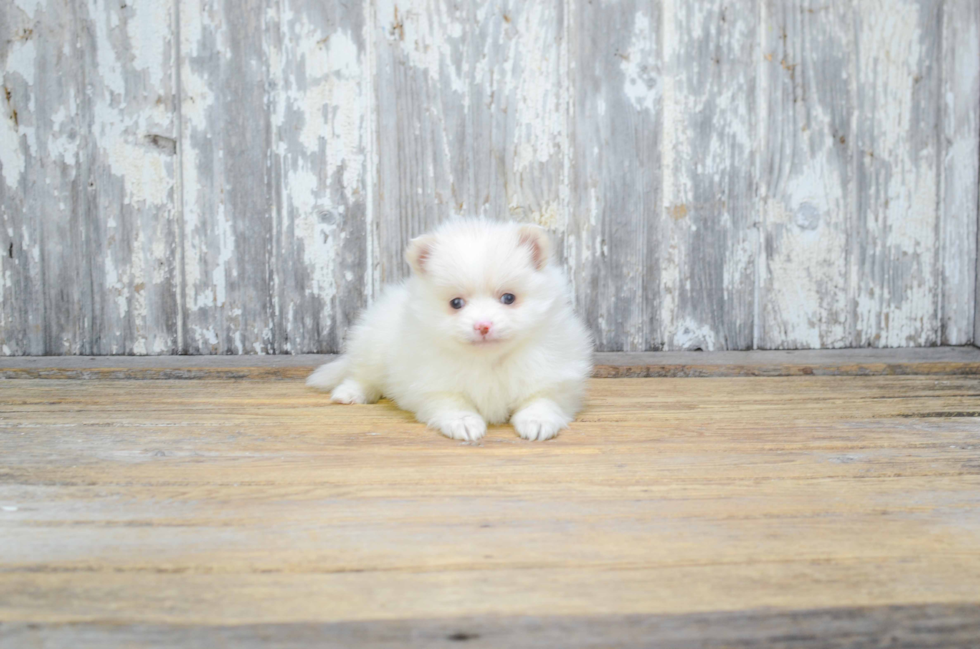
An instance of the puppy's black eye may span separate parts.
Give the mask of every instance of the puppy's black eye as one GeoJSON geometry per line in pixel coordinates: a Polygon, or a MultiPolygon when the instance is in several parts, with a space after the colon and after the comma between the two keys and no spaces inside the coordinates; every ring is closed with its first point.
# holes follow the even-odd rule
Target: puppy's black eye
{"type": "Polygon", "coordinates": [[[500,298],[501,302],[506,305],[510,305],[514,303],[516,299],[516,295],[509,293],[504,293],[500,298]]]}
{"type": "Polygon", "coordinates": [[[453,298],[450,302],[451,307],[457,310],[461,309],[465,305],[465,301],[461,298],[457,297],[458,298],[453,298]]]}

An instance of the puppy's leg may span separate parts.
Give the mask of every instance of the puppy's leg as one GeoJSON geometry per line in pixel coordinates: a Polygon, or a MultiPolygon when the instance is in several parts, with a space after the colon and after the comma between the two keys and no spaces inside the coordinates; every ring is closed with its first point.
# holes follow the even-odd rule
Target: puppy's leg
{"type": "Polygon", "coordinates": [[[331,401],[335,403],[348,404],[356,404],[375,403],[380,397],[380,391],[371,386],[352,378],[345,378],[331,393],[331,401]]]}
{"type": "Polygon", "coordinates": [[[566,428],[572,419],[553,399],[542,397],[538,397],[527,402],[513,414],[510,421],[519,435],[523,438],[531,441],[543,441],[557,436],[560,430],[566,428]]]}
{"type": "Polygon", "coordinates": [[[419,420],[449,438],[467,441],[476,441],[484,437],[487,428],[486,423],[469,402],[460,395],[432,395],[427,398],[421,407],[417,410],[416,415],[419,420]]]}
{"type": "Polygon", "coordinates": [[[326,391],[332,390],[342,383],[349,372],[350,368],[350,358],[345,355],[331,363],[322,365],[315,370],[306,380],[306,385],[313,388],[326,391]]]}

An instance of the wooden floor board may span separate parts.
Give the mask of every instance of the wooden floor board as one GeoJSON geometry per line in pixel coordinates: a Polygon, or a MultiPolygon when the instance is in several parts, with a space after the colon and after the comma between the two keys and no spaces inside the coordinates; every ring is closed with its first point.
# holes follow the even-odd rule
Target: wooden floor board
{"type": "Polygon", "coordinates": [[[184,649],[245,648],[273,646],[285,649],[332,647],[458,649],[461,645],[477,649],[505,647],[515,649],[598,649],[611,647],[654,646],[660,649],[689,649],[711,647],[750,649],[798,649],[809,646],[824,649],[926,649],[975,649],[980,627],[976,605],[927,605],[785,611],[716,612],[675,615],[620,615],[569,617],[536,617],[532,616],[460,618],[329,623],[305,622],[300,623],[224,625],[207,627],[152,624],[89,625],[85,624],[43,625],[16,623],[0,632],[0,647],[66,646],[75,649],[102,649],[108,646],[142,647],[149,646],[180,647],[184,649]]]}
{"type": "Polygon", "coordinates": [[[740,626],[737,646],[874,646],[843,641],[890,628],[913,647],[938,638],[955,647],[980,621],[980,376],[935,374],[900,376],[792,376],[779,378],[593,379],[586,409],[568,431],[549,443],[525,443],[507,426],[493,427],[480,445],[442,439],[390,404],[338,407],[296,381],[0,379],[0,647],[28,646],[249,645],[243,638],[270,638],[285,647],[313,638],[340,646],[441,646],[452,641],[455,620],[473,646],[554,646],[555,633],[577,627],[578,646],[620,646],[658,634],[663,646],[723,646],[726,614],[757,621],[755,634],[740,626]],[[803,627],[810,629],[795,645],[785,639],[803,627]]]}

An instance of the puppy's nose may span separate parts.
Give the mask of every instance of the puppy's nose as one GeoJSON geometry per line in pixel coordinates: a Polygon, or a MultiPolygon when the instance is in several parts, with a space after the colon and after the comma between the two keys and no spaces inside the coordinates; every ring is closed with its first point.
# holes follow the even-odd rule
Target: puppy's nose
{"type": "Polygon", "coordinates": [[[485,336],[489,333],[492,327],[492,322],[486,321],[480,321],[473,325],[474,330],[485,336]]]}

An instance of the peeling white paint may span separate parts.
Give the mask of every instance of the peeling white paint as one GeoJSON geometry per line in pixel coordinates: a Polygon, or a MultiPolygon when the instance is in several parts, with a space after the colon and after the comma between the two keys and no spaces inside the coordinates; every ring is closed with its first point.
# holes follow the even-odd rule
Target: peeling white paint
{"type": "MultiPolygon", "coordinates": [[[[770,169],[770,175],[783,183],[773,187],[776,197],[767,196],[768,183],[762,182],[762,213],[772,250],[759,272],[765,301],[758,309],[764,336],[756,342],[764,347],[809,348],[846,346],[850,338],[846,320],[847,304],[845,263],[849,204],[839,167],[841,143],[826,104],[837,99],[832,88],[824,88],[811,81],[806,104],[794,101],[795,79],[785,60],[799,55],[795,32],[791,52],[779,53],[783,61],[770,61],[765,67],[768,92],[780,92],[784,136],[767,139],[767,148],[783,147],[784,151],[771,151],[772,160],[781,162],[785,167],[770,169]]],[[[818,49],[834,47],[833,56],[846,47],[838,40],[818,40],[818,49]]],[[[823,23],[811,25],[811,38],[843,38],[836,33],[829,35],[818,29],[823,23]]],[[[778,33],[770,33],[771,48],[778,53],[786,42],[778,33]]],[[[814,18],[834,24],[836,16],[814,18]]],[[[809,78],[809,70],[800,70],[800,77],[809,78]]],[[[838,83],[828,71],[829,83],[838,83]]],[[[768,114],[760,123],[767,124],[768,114]]],[[[792,64],[801,66],[809,60],[792,64]]]]}
{"type": "MultiPolygon", "coordinates": [[[[4,78],[7,79],[8,75],[17,74],[29,88],[35,84],[36,49],[34,36],[18,38],[10,42],[4,67],[4,78]]],[[[34,108],[33,102],[29,108],[32,113],[34,108]]]]}
{"type": "Polygon", "coordinates": [[[712,351],[720,349],[714,332],[709,325],[699,323],[690,318],[686,318],[677,323],[671,339],[671,349],[692,351],[699,348],[703,351],[712,351]]]}
{"type": "Polygon", "coordinates": [[[170,353],[172,346],[172,341],[165,337],[160,336],[156,336],[153,344],[152,349],[149,353],[156,355],[166,354],[170,353]]]}
{"type": "MultiPolygon", "coordinates": [[[[197,73],[186,58],[181,61],[182,71],[181,79],[182,83],[182,90],[181,103],[184,128],[190,131],[203,132],[208,126],[207,114],[213,107],[215,103],[215,96],[206,77],[197,73]]],[[[193,41],[182,34],[182,42],[185,49],[193,41]]],[[[182,14],[182,27],[184,23],[182,14]]]]}
{"type": "Polygon", "coordinates": [[[135,323],[134,332],[135,336],[132,345],[133,353],[143,355],[147,354],[146,347],[147,338],[145,324],[148,318],[147,307],[147,286],[148,278],[146,277],[144,251],[144,234],[141,229],[137,229],[133,240],[129,271],[130,283],[126,288],[132,318],[135,323]]]}
{"type": "Polygon", "coordinates": [[[111,290],[115,298],[118,314],[120,318],[124,318],[128,312],[128,302],[127,297],[124,293],[125,289],[125,282],[121,279],[113,258],[113,254],[107,254],[104,259],[103,264],[106,287],[111,290]]]}
{"type": "Polygon", "coordinates": [[[942,269],[942,289],[940,308],[943,344],[960,345],[980,341],[980,267],[972,262],[978,258],[978,219],[974,218],[975,206],[979,205],[977,179],[980,175],[980,138],[975,136],[980,129],[980,17],[971,2],[946,4],[943,9],[944,89],[945,96],[943,134],[946,147],[942,169],[942,228],[940,265],[942,269]],[[969,296],[974,296],[974,304],[970,303],[969,296]]]}
{"type": "Polygon", "coordinates": [[[197,338],[202,341],[211,346],[216,346],[218,343],[218,337],[213,327],[203,328],[196,326],[192,326],[191,328],[197,338]]]}
{"type": "MultiPolygon", "coordinates": [[[[79,41],[45,44],[60,7],[46,0],[11,0],[36,34],[8,43],[2,74],[20,118],[15,125],[9,104],[0,112],[0,187],[19,205],[51,205],[53,220],[77,209],[65,188],[80,156],[89,156],[107,246],[98,285],[106,287],[104,348],[119,353],[167,353],[174,348],[156,313],[173,277],[172,256],[181,257],[190,346],[206,352],[308,351],[293,332],[335,328],[353,284],[366,282],[360,270],[344,265],[364,245],[368,289],[379,283],[387,258],[400,258],[400,231],[459,211],[520,218],[559,232],[578,292],[586,292],[597,275],[615,290],[599,297],[594,322],[624,348],[732,347],[733,310],[755,299],[755,342],[768,346],[911,345],[940,341],[969,342],[974,326],[978,104],[962,98],[977,96],[980,38],[973,14],[951,2],[940,12],[926,1],[861,0],[791,17],[786,57],[778,55],[780,5],[765,2],[758,13],[733,14],[731,2],[667,0],[624,9],[619,32],[595,35],[612,73],[585,106],[606,130],[582,138],[586,120],[576,121],[576,70],[594,63],[573,51],[591,35],[578,4],[501,2],[473,5],[417,0],[363,3],[362,28],[354,6],[313,7],[305,0],[263,3],[249,70],[268,102],[253,127],[272,131],[272,151],[250,151],[260,163],[253,177],[231,177],[237,139],[223,130],[238,92],[238,19],[210,0],[180,0],[180,133],[174,132],[174,6],[171,2],[116,4],[86,0],[78,16],[96,46],[84,63],[88,96],[76,97],[70,84],[52,96],[37,92],[39,56],[73,57],[79,41]],[[624,209],[615,185],[576,173],[587,161],[611,176],[633,172],[625,153],[606,145],[629,128],[639,137],[659,118],[661,173],[655,193],[639,187],[624,209]],[[241,240],[266,268],[272,307],[240,303],[255,287],[243,286],[241,240]],[[255,180],[278,184],[265,203],[232,213],[230,193],[255,180]],[[372,104],[398,83],[396,105],[421,117],[395,131],[372,104]],[[848,52],[850,67],[831,74],[847,81],[827,92],[820,54],[848,52]],[[380,172],[379,147],[416,181],[406,188],[380,172]],[[178,156],[151,140],[152,135],[179,139],[178,156]],[[766,130],[770,111],[786,110],[782,129],[766,130]],[[367,211],[367,241],[347,226],[367,211]],[[851,115],[846,144],[837,142],[840,114],[851,115]],[[48,203],[22,200],[25,191],[52,194],[48,203]],[[938,38],[930,16],[952,21],[938,38]],[[175,212],[184,247],[173,250],[175,212]],[[254,248],[237,237],[273,237],[254,248]],[[634,218],[663,207],[650,223],[634,218]],[[176,174],[183,174],[183,196],[175,191],[176,174]],[[783,82],[786,105],[773,101],[783,82]],[[800,55],[799,33],[812,52],[800,55]]],[[[50,251],[19,216],[3,223],[23,254],[4,262],[0,296],[5,305],[50,251]]],[[[67,352],[82,348],[75,332],[46,333],[67,352]]],[[[1,353],[23,353],[5,336],[1,353]]],[[[611,2],[600,11],[620,11],[625,4],[611,2]]],[[[0,311],[0,327],[9,327],[8,311],[0,311]]]]}
{"type": "Polygon", "coordinates": [[[137,145],[132,141],[137,134],[120,133],[112,125],[111,119],[107,115],[102,123],[105,127],[99,140],[108,147],[104,152],[106,159],[110,164],[113,173],[125,181],[128,201],[134,205],[163,205],[168,203],[173,184],[171,173],[164,163],[160,154],[143,145],[137,145]]]}
{"type": "Polygon", "coordinates": [[[45,4],[47,0],[14,0],[14,4],[29,17],[35,17],[38,9],[45,4]]]}
{"type": "Polygon", "coordinates": [[[341,30],[330,35],[324,47],[317,46],[323,38],[322,33],[305,23],[293,30],[292,46],[303,53],[299,62],[305,69],[306,82],[305,87],[291,86],[287,96],[288,101],[304,118],[300,141],[310,153],[317,153],[321,139],[327,135],[327,129],[331,127],[333,137],[348,146],[341,146],[341,153],[353,151],[360,156],[356,145],[360,145],[359,126],[361,121],[360,64],[358,48],[349,35],[341,30]],[[323,117],[325,109],[339,114],[339,119],[328,120],[323,117]]]}
{"type": "MultiPolygon", "coordinates": [[[[211,284],[213,292],[213,304],[218,307],[222,307],[226,304],[227,296],[226,290],[229,271],[226,265],[234,258],[235,244],[234,231],[231,219],[226,216],[222,209],[220,215],[216,220],[218,243],[217,258],[212,271],[211,284]]],[[[198,306],[203,307],[208,305],[198,302],[198,306]]]]}
{"type": "Polygon", "coordinates": [[[98,0],[90,0],[87,4],[88,14],[92,18],[91,24],[95,29],[95,47],[99,81],[115,96],[112,101],[120,101],[125,94],[125,83],[122,65],[117,55],[114,45],[115,39],[110,36],[111,27],[108,23],[110,12],[119,11],[118,5],[114,8],[109,4],[104,9],[99,6],[98,0]]]}
{"type": "MultiPolygon", "coordinates": [[[[210,10],[205,1],[180,0],[181,4],[180,19],[180,46],[182,54],[180,62],[180,99],[182,131],[179,135],[180,140],[183,198],[182,211],[185,248],[183,272],[185,287],[185,303],[183,307],[188,310],[207,309],[216,303],[214,287],[203,285],[201,260],[207,257],[205,215],[200,212],[208,194],[212,197],[223,188],[206,185],[199,172],[205,162],[194,141],[209,133],[208,115],[214,108],[216,99],[208,76],[201,70],[199,48],[204,46],[208,37],[223,43],[223,36],[219,27],[220,15],[210,10]]],[[[213,216],[220,222],[225,221],[224,202],[219,200],[217,204],[220,212],[213,216]]],[[[190,325],[197,340],[203,340],[200,327],[190,325]]],[[[209,345],[217,344],[216,338],[209,345]]]]}
{"type": "Polygon", "coordinates": [[[860,133],[861,163],[872,195],[867,204],[867,211],[858,215],[868,232],[867,244],[876,256],[885,255],[885,274],[870,278],[856,298],[856,327],[862,344],[881,346],[902,346],[935,343],[938,326],[934,297],[939,287],[935,284],[937,195],[938,183],[936,150],[931,146],[917,150],[908,135],[916,126],[913,122],[916,76],[921,77],[932,63],[923,57],[919,3],[905,1],[864,0],[858,4],[861,13],[858,35],[861,44],[857,86],[862,108],[868,113],[863,124],[867,130],[860,133]]]}
{"type": "Polygon", "coordinates": [[[560,231],[564,225],[564,221],[561,217],[557,201],[551,201],[544,206],[540,211],[532,212],[530,216],[530,221],[545,228],[554,232],[560,231]]]}
{"type": "Polygon", "coordinates": [[[662,75],[657,44],[657,34],[645,12],[639,10],[635,15],[631,43],[627,52],[618,54],[621,60],[620,66],[623,72],[624,80],[623,93],[637,110],[645,110],[655,113],[661,104],[661,83],[662,75]]]}
{"type": "MultiPolygon", "coordinates": [[[[333,311],[339,289],[337,282],[341,250],[347,233],[340,228],[347,217],[346,201],[363,193],[366,150],[365,134],[368,99],[364,93],[363,54],[355,40],[357,35],[342,28],[327,32],[300,15],[287,10],[282,19],[288,43],[281,53],[283,66],[304,71],[303,75],[284,74],[284,103],[274,116],[280,128],[287,132],[298,120],[303,126],[295,142],[287,138],[279,148],[284,161],[283,186],[286,217],[292,220],[295,236],[302,244],[303,262],[309,282],[306,298],[318,300],[322,308],[318,316],[323,324],[332,322],[338,316],[333,311]]],[[[290,304],[290,322],[294,310],[290,304]]]]}
{"type": "Polygon", "coordinates": [[[52,115],[51,134],[46,144],[49,156],[66,164],[76,164],[79,152],[79,138],[74,129],[77,112],[77,105],[73,92],[69,98],[68,106],[63,105],[52,115]]]}
{"type": "Polygon", "coordinates": [[[26,165],[25,159],[22,151],[19,133],[11,115],[0,114],[0,170],[8,187],[13,191],[17,190],[26,165]]]}
{"type": "MultiPolygon", "coordinates": [[[[512,97],[516,109],[514,137],[515,141],[514,172],[520,174],[534,165],[544,165],[559,158],[561,137],[566,127],[555,80],[559,78],[556,24],[549,3],[530,3],[520,9],[519,22],[520,38],[510,38],[503,81],[494,90],[494,94],[500,93],[503,97],[512,97]]],[[[486,78],[487,85],[492,79],[486,78]]]]}
{"type": "MultiPolygon", "coordinates": [[[[663,169],[661,187],[663,205],[685,205],[690,199],[685,176],[678,172],[689,163],[690,155],[684,134],[688,130],[684,120],[684,108],[680,103],[681,97],[677,82],[680,72],[678,68],[681,49],[676,28],[676,0],[664,0],[662,7],[662,20],[664,24],[664,65],[661,142],[662,168],[663,169]]],[[[681,279],[681,266],[685,262],[684,253],[686,249],[681,242],[679,229],[666,212],[660,220],[665,225],[658,253],[661,260],[659,293],[661,305],[660,309],[663,325],[658,337],[662,340],[677,341],[677,327],[674,323],[678,308],[677,297],[681,279]]]]}
{"type": "Polygon", "coordinates": [[[437,79],[457,94],[462,107],[465,111],[469,106],[468,86],[476,71],[471,70],[467,58],[459,56],[463,43],[466,5],[445,4],[431,0],[377,0],[377,16],[389,41],[396,42],[411,65],[428,73],[433,80],[437,79]]]}
{"type": "Polygon", "coordinates": [[[134,14],[126,23],[130,51],[133,57],[133,67],[137,70],[145,71],[147,77],[154,81],[162,79],[169,74],[170,62],[166,57],[168,46],[172,39],[171,17],[173,12],[171,2],[163,0],[155,0],[151,2],[135,2],[128,5],[134,14]]]}
{"type": "MultiPolygon", "coordinates": [[[[5,98],[0,96],[0,170],[7,185],[12,191],[16,191],[26,168],[25,152],[20,141],[22,134],[27,136],[28,153],[34,148],[33,128],[19,126],[13,112],[16,108],[9,105],[5,98]]],[[[35,68],[36,50],[33,38],[13,41],[9,46],[2,76],[4,87],[7,91],[16,84],[24,84],[29,88],[35,84],[35,68]]],[[[30,103],[24,113],[24,118],[33,113],[33,93],[28,95],[30,103]]]]}

